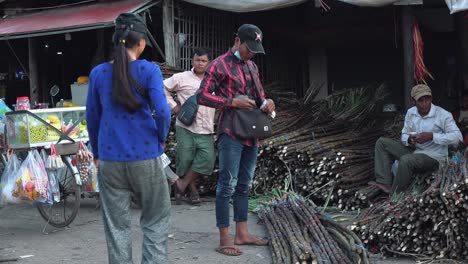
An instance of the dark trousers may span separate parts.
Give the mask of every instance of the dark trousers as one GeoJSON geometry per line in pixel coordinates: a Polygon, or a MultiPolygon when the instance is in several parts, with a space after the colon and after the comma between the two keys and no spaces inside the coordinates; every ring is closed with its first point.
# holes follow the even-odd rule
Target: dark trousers
{"type": "Polygon", "coordinates": [[[399,141],[388,138],[381,137],[376,143],[375,148],[375,171],[376,181],[381,184],[392,185],[392,192],[402,192],[412,183],[414,174],[418,172],[432,172],[438,169],[439,164],[438,161],[425,154],[415,153],[410,148],[405,146],[399,141]],[[391,172],[391,165],[395,159],[399,161],[397,173],[394,178],[391,172]]]}

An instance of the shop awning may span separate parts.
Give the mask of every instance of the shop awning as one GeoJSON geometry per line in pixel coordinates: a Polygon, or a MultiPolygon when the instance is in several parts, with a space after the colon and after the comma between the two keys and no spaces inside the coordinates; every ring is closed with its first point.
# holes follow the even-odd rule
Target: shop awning
{"type": "Polygon", "coordinates": [[[110,27],[114,25],[114,21],[120,13],[128,12],[139,13],[158,3],[158,1],[148,0],[125,0],[123,1],[103,2],[56,8],[44,11],[24,14],[13,17],[8,17],[0,20],[0,40],[39,36],[57,34],[76,31],[80,31],[101,28],[110,27]]]}

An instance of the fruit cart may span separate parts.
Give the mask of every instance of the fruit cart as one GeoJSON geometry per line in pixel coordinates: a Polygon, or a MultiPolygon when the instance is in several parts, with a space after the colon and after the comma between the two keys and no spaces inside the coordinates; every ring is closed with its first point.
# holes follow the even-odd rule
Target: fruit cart
{"type": "Polygon", "coordinates": [[[49,182],[52,176],[58,185],[60,198],[49,204],[47,203],[35,202],[41,216],[51,225],[59,228],[68,226],[75,218],[79,210],[82,191],[85,187],[84,180],[76,165],[75,158],[78,152],[88,140],[88,135],[85,118],[86,107],[71,107],[67,108],[58,108],[31,110],[26,110],[10,112],[5,114],[6,133],[7,150],[13,150],[18,153],[27,153],[31,150],[44,149],[49,153],[53,150],[53,152],[64,165],[61,171],[53,176],[47,170],[49,182]]]}

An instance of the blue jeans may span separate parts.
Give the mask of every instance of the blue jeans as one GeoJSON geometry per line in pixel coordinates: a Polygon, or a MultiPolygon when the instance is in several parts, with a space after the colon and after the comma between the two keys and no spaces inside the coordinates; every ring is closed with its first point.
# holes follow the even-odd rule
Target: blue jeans
{"type": "Polygon", "coordinates": [[[248,207],[248,196],[255,170],[258,148],[246,146],[235,140],[230,136],[226,134],[220,134],[218,141],[219,173],[216,194],[216,219],[218,228],[229,227],[229,222],[230,210],[229,203],[232,195],[233,198],[234,216],[234,222],[243,222],[247,221],[248,207]]]}

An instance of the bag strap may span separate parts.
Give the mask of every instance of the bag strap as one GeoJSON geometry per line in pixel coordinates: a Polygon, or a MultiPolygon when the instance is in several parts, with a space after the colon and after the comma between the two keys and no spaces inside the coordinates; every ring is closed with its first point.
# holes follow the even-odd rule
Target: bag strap
{"type": "Polygon", "coordinates": [[[249,62],[246,63],[248,68],[253,82],[256,89],[257,95],[258,93],[258,98],[260,101],[260,106],[263,102],[262,101],[262,94],[260,88],[260,84],[258,80],[254,75],[253,73],[252,66],[249,62]]]}
{"type": "Polygon", "coordinates": [[[154,112],[154,108],[151,103],[151,99],[149,95],[148,90],[144,88],[141,84],[136,81],[131,74],[128,74],[129,81],[130,81],[133,86],[135,86],[136,91],[145,99],[148,101],[151,112],[154,112]]]}
{"type": "Polygon", "coordinates": [[[131,74],[128,74],[128,78],[130,82],[133,86],[135,86],[136,91],[144,98],[148,100],[150,100],[149,94],[147,90],[140,84],[137,82],[131,74]]]}

